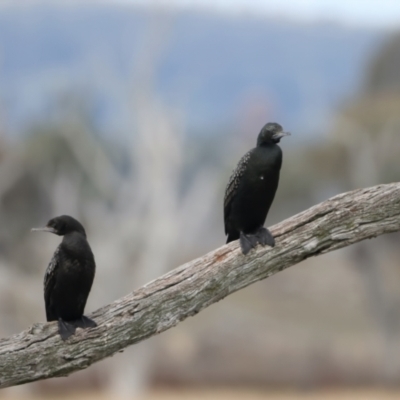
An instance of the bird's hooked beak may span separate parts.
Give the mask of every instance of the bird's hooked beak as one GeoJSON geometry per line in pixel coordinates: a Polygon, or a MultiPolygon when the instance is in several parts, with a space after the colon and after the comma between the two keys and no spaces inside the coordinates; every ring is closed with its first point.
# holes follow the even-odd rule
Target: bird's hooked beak
{"type": "Polygon", "coordinates": [[[289,136],[292,134],[289,132],[282,131],[280,132],[275,133],[272,137],[273,140],[279,140],[283,137],[285,136],[289,136]]]}
{"type": "Polygon", "coordinates": [[[33,228],[32,227],[31,232],[37,231],[41,231],[53,233],[56,233],[56,230],[54,228],[50,227],[46,227],[48,226],[45,227],[33,228]]]}

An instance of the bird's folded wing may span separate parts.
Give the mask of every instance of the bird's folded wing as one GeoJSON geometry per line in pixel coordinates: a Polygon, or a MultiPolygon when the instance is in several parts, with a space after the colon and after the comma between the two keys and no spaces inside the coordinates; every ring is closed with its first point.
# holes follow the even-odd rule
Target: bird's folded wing
{"type": "Polygon", "coordinates": [[[227,220],[229,216],[232,201],[236,194],[241,181],[241,179],[245,171],[250,158],[252,153],[254,149],[252,149],[243,156],[240,160],[236,168],[233,172],[228,182],[225,193],[224,204],[225,233],[227,234],[227,220]]]}
{"type": "Polygon", "coordinates": [[[60,245],[56,250],[46,270],[44,278],[44,294],[46,311],[47,319],[48,321],[56,319],[52,314],[51,307],[51,300],[52,292],[54,288],[55,284],[55,272],[58,266],[59,262],[59,257],[60,245]]]}

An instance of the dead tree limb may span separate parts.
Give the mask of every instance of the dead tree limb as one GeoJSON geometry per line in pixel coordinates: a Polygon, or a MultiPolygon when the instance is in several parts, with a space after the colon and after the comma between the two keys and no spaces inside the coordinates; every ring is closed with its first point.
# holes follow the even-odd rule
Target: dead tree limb
{"type": "Polygon", "coordinates": [[[259,247],[246,256],[242,256],[237,242],[231,243],[185,264],[118,300],[94,312],[91,316],[98,324],[97,328],[84,331],[78,330],[77,334],[66,342],[62,342],[57,332],[57,323],[37,323],[27,330],[11,337],[0,340],[0,388],[68,374],[86,368],[95,362],[110,356],[127,347],[173,327],[181,321],[234,292],[296,264],[309,257],[325,253],[383,234],[400,230],[400,182],[352,191],[336,196],[270,228],[277,241],[276,248],[259,247]]]}

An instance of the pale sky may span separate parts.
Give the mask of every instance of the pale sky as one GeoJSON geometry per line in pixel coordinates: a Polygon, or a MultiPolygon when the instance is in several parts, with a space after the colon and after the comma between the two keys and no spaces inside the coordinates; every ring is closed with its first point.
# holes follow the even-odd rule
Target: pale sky
{"type": "Polygon", "coordinates": [[[116,2],[121,2],[137,4],[178,5],[186,8],[197,7],[216,9],[220,11],[233,12],[245,11],[275,16],[281,16],[309,21],[310,20],[320,20],[320,19],[337,21],[352,25],[370,26],[388,28],[400,28],[400,0],[116,0],[116,2]]]}

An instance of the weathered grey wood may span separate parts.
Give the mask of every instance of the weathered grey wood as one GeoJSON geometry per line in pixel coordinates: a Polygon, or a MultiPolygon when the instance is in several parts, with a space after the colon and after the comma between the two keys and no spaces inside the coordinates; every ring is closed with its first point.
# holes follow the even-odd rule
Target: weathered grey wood
{"type": "Polygon", "coordinates": [[[237,242],[226,245],[177,268],[128,295],[94,312],[91,316],[98,324],[97,328],[84,331],[78,330],[77,334],[66,342],[62,342],[57,332],[56,323],[35,324],[27,330],[11,337],[0,340],[0,388],[57,376],[63,376],[84,368],[129,346],[166,330],[234,292],[296,264],[309,257],[335,250],[365,239],[400,230],[400,183],[393,183],[341,194],[280,223],[271,228],[277,243],[275,249],[259,247],[246,256],[242,256],[237,242]]]}

